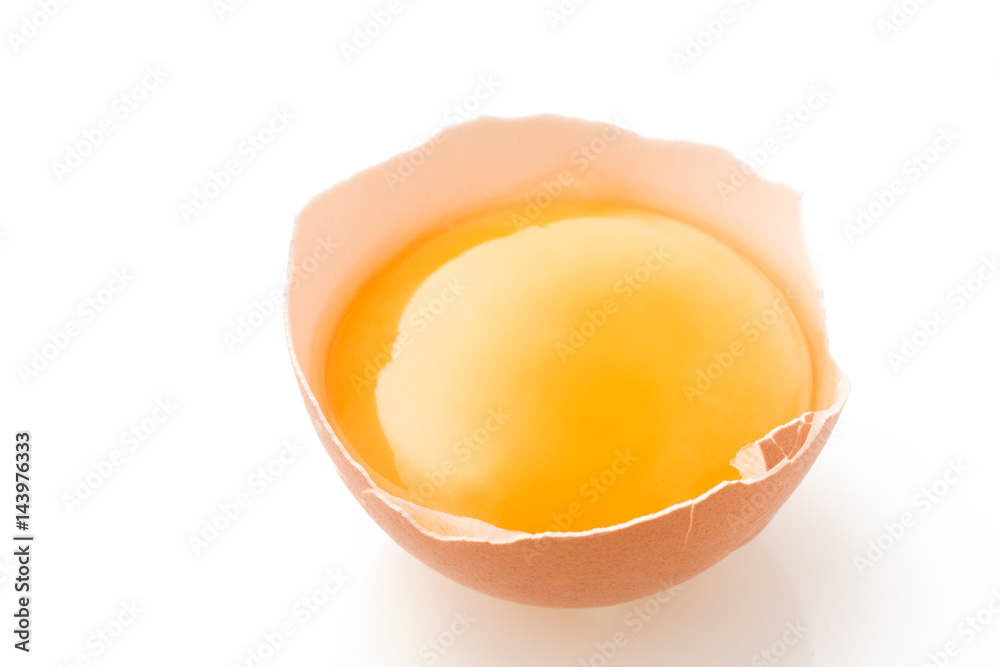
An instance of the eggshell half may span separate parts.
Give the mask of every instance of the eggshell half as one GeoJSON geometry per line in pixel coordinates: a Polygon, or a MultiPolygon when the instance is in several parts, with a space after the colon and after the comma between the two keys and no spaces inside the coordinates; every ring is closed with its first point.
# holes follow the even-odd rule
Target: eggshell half
{"type": "Polygon", "coordinates": [[[692,578],[759,534],[804,477],[829,437],[846,400],[850,385],[829,354],[820,292],[805,251],[800,225],[800,199],[798,193],[741,171],[747,182],[723,196],[720,185],[743,165],[723,149],[689,143],[648,139],[613,125],[548,115],[514,119],[483,118],[450,128],[416,150],[362,172],[314,197],[298,216],[291,247],[286,294],[286,331],[298,384],[319,437],[353,495],[380,526],[410,553],[449,578],[499,598],[543,606],[582,607],[610,605],[648,595],[692,578]],[[380,489],[354,457],[352,446],[339,440],[320,407],[324,383],[318,369],[338,315],[376,268],[420,238],[485,207],[540,205],[563,175],[559,199],[615,202],[669,215],[705,229],[752,257],[786,295],[808,340],[814,366],[816,411],[807,413],[743,448],[732,461],[742,479],[723,482],[700,497],[621,524],[582,532],[521,533],[418,506],[380,489]],[[317,251],[337,245],[332,257],[317,251]]]}

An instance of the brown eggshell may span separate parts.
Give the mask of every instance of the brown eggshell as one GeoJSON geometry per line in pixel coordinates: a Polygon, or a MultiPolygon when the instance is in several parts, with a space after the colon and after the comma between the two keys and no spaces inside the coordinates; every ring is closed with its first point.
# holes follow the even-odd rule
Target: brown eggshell
{"type": "Polygon", "coordinates": [[[719,188],[742,165],[722,149],[682,142],[651,140],[609,124],[549,116],[514,119],[485,118],[450,128],[417,150],[360,173],[314,198],[298,216],[291,248],[286,296],[286,328],[293,365],[308,411],[323,444],[352,493],[377,523],[410,553],[443,574],[470,587],[501,598],[542,606],[579,607],[610,605],[645,596],[693,577],[757,535],[799,484],[824,445],[846,401],[849,384],[828,353],[821,295],[806,255],[801,233],[799,194],[746,173],[746,183],[724,197],[719,188]],[[742,479],[721,483],[698,498],[622,524],[581,532],[526,534],[417,506],[376,486],[364,468],[353,457],[353,447],[339,440],[320,406],[325,384],[318,371],[336,318],[373,270],[422,236],[486,206],[524,206],[565,170],[561,199],[615,202],[668,215],[705,229],[753,258],[788,298],[808,340],[814,366],[816,411],[807,413],[743,448],[732,461],[742,479]],[[334,256],[324,261],[316,248],[338,243],[334,256]]]}

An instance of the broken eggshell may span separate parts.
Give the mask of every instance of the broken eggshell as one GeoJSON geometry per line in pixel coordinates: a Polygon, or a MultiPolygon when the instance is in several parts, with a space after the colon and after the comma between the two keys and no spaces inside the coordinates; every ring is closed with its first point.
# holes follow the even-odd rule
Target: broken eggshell
{"type": "Polygon", "coordinates": [[[299,213],[291,246],[286,294],[286,333],[298,383],[316,431],[350,491],[369,514],[401,546],[428,565],[456,581],[496,597],[540,606],[583,607],[610,605],[646,596],[694,577],[757,535],[799,484],[825,444],[845,403],[850,385],[829,354],[821,296],[802,239],[798,193],[745,172],[734,157],[722,149],[690,143],[647,139],[614,125],[547,115],[515,119],[484,118],[449,128],[418,149],[360,173],[318,195],[299,213]],[[544,206],[552,200],[610,202],[663,214],[702,228],[756,261],[791,304],[809,344],[814,368],[814,409],[739,450],[732,463],[742,479],[723,482],[697,498],[621,524],[579,532],[522,533],[419,506],[378,488],[350,445],[337,437],[322,408],[326,347],[339,315],[373,271],[414,242],[452,222],[489,208],[544,206]]]}

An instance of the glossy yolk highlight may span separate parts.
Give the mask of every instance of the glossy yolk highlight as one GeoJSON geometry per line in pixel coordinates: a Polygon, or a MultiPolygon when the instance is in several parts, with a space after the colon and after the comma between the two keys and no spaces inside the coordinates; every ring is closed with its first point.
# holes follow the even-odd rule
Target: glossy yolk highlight
{"type": "Polygon", "coordinates": [[[328,412],[380,486],[418,504],[517,531],[580,531],[624,522],[699,496],[722,481],[739,478],[730,461],[740,448],[811,409],[813,379],[808,348],[793,312],[769,279],[742,255],[690,225],[651,214],[632,212],[609,215],[578,215],[509,233],[488,224],[459,226],[403,255],[362,289],[338,326],[327,361],[328,412]]]}

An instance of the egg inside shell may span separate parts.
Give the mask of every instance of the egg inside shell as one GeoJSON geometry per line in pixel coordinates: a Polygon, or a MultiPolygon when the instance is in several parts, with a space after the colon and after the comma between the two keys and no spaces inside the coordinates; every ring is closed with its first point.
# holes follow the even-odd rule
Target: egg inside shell
{"type": "Polygon", "coordinates": [[[580,531],[615,525],[699,496],[721,482],[740,478],[730,461],[742,447],[812,408],[812,367],[809,350],[790,305],[765,274],[743,256],[693,226],[649,213],[578,202],[551,207],[530,226],[516,227],[517,210],[502,210],[460,223],[412,247],[386,265],[359,291],[335,329],[326,367],[326,415],[342,440],[353,442],[361,462],[383,489],[426,507],[523,532],[580,531]]]}
{"type": "Polygon", "coordinates": [[[375,520],[408,551],[447,576],[497,597],[546,606],[599,606],[637,598],[695,575],[756,535],[790,494],[818,455],[846,399],[848,385],[828,353],[821,299],[802,244],[797,194],[753,176],[736,192],[721,196],[718,187],[739,164],[728,154],[712,147],[647,139],[607,124],[543,116],[510,120],[482,119],[450,129],[401,177],[408,155],[371,169],[319,195],[299,214],[290,260],[286,314],[290,348],[300,388],[319,436],[351,491],[375,520]],[[332,261],[317,261],[315,250],[333,239],[338,250],[332,261]]]}

